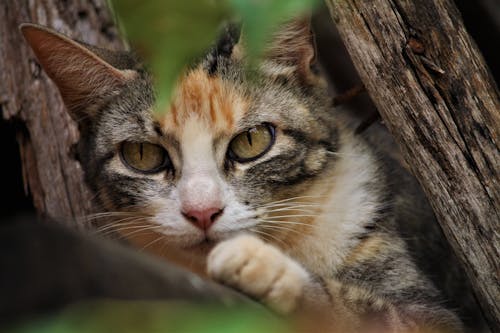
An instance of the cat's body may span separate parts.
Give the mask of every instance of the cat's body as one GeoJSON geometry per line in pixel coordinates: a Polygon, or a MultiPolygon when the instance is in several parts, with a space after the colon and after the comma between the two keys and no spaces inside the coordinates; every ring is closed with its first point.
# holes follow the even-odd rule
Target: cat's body
{"type": "Polygon", "coordinates": [[[297,21],[286,26],[274,39],[260,67],[248,80],[244,64],[244,52],[233,30],[229,31],[200,64],[187,71],[181,80],[168,111],[159,116],[151,113],[154,100],[150,79],[131,56],[83,46],[39,27],[25,26],[23,31],[45,69],[58,85],[73,116],[79,120],[82,137],[79,148],[79,159],[85,169],[87,181],[105,211],[120,212],[114,222],[117,230],[138,246],[148,248],[185,266],[243,291],[285,314],[302,309],[320,309],[333,321],[332,327],[355,330],[376,322],[385,330],[428,329],[461,330],[460,320],[442,305],[445,299],[426,274],[434,269],[433,259],[439,258],[454,266],[430,209],[410,178],[398,171],[391,172],[390,165],[363,140],[343,125],[331,109],[326,87],[320,76],[311,69],[314,53],[308,25],[297,21]]]}

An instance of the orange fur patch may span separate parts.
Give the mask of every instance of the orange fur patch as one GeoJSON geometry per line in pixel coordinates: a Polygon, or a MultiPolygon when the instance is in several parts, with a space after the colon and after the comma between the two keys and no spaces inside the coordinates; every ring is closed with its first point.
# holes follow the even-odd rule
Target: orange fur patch
{"type": "Polygon", "coordinates": [[[180,126],[190,117],[196,117],[203,121],[216,132],[221,131],[227,131],[232,129],[239,118],[241,118],[248,108],[248,103],[244,95],[236,89],[233,85],[226,82],[219,77],[215,77],[209,76],[202,68],[198,68],[189,72],[181,79],[173,98],[169,111],[159,120],[161,125],[165,130],[174,131],[180,130],[180,126]]]}
{"type": "Polygon", "coordinates": [[[183,267],[201,276],[206,276],[204,258],[188,251],[184,251],[168,244],[168,240],[160,233],[149,230],[140,230],[138,225],[134,231],[134,226],[129,227],[131,230],[120,233],[122,237],[127,239],[133,246],[157,257],[165,259],[170,262],[183,267]]]}
{"type": "Polygon", "coordinates": [[[388,245],[387,241],[383,238],[378,236],[372,236],[367,238],[361,242],[352,250],[348,256],[345,261],[346,265],[350,265],[355,264],[368,259],[375,257],[388,245]]]}

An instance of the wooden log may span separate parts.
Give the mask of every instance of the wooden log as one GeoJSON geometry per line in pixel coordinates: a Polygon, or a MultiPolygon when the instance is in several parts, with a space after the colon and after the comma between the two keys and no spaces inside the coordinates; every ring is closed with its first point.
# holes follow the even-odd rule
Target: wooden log
{"type": "Polygon", "coordinates": [[[464,27],[460,14],[451,0],[371,0],[327,0],[331,15],[366,88],[400,147],[406,161],[426,192],[445,234],[464,266],[472,283],[484,314],[493,332],[500,329],[500,255],[499,251],[500,193],[499,181],[500,159],[498,143],[500,128],[500,97],[498,89],[478,49],[464,27]]]}
{"type": "Polygon", "coordinates": [[[0,305],[0,323],[2,327],[9,322],[31,319],[36,315],[58,310],[71,304],[89,300],[110,299],[133,300],[157,300],[182,301],[192,304],[206,303],[229,310],[233,310],[243,307],[254,310],[256,316],[271,316],[270,312],[263,307],[239,293],[216,283],[204,280],[194,274],[155,258],[115,242],[111,242],[58,226],[56,222],[42,223],[33,220],[25,219],[14,221],[0,226],[0,265],[3,269],[0,281],[0,294],[2,298],[0,305]]]}
{"type": "Polygon", "coordinates": [[[68,115],[56,87],[41,69],[18,28],[22,22],[34,22],[53,28],[74,38],[111,49],[124,49],[124,44],[119,36],[108,8],[106,0],[43,0],[32,1],[0,1],[0,107],[3,118],[15,122],[18,127],[18,140],[20,147],[25,190],[31,192],[36,210],[41,214],[65,221],[72,227],[84,227],[81,221],[80,226],[75,218],[89,214],[92,210],[90,193],[83,179],[83,172],[78,162],[74,159],[73,148],[79,137],[78,129],[75,123],[68,115]]]}

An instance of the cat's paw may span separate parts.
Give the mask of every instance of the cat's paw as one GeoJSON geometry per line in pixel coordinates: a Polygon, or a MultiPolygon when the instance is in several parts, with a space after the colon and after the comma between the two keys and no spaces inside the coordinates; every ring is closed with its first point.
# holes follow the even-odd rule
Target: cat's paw
{"type": "Polygon", "coordinates": [[[208,274],[215,280],[233,287],[261,301],[272,309],[283,314],[289,313],[296,308],[308,279],[308,274],[305,269],[278,249],[253,236],[247,235],[242,235],[232,239],[224,241],[217,245],[208,256],[207,267],[208,274]]]}

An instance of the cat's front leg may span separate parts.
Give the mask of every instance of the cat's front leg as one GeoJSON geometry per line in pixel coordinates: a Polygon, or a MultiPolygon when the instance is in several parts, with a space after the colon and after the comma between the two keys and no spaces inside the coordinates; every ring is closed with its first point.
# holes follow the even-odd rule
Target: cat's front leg
{"type": "Polygon", "coordinates": [[[222,242],[215,247],[208,256],[207,267],[208,274],[215,280],[242,291],[246,294],[261,301],[272,309],[283,314],[292,312],[298,305],[304,289],[309,280],[309,275],[305,269],[274,246],[267,244],[258,238],[250,235],[242,235],[222,242]]]}

